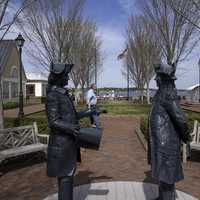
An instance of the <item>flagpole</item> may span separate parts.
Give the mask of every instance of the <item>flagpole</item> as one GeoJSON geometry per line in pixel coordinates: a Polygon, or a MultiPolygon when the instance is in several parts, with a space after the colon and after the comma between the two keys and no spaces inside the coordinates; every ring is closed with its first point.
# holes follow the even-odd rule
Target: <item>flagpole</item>
{"type": "MultiPolygon", "coordinates": [[[[129,102],[130,94],[130,88],[129,81],[130,83],[129,78],[130,80],[129,73],[130,69],[128,63],[127,65],[127,99],[129,102]]],[[[117,59],[120,60],[126,57],[128,50],[128,48],[126,48],[122,53],[118,55],[117,59]]]]}
{"type": "Polygon", "coordinates": [[[127,63],[127,101],[129,101],[130,92],[129,87],[130,87],[129,84],[129,65],[127,63]]]}

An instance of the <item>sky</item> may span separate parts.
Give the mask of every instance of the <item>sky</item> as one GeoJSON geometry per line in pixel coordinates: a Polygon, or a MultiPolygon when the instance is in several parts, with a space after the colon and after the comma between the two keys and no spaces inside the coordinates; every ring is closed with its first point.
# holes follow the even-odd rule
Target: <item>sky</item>
{"type": "MultiPolygon", "coordinates": [[[[123,51],[124,47],[125,37],[129,14],[138,14],[140,5],[137,4],[135,0],[87,0],[84,12],[85,16],[93,20],[97,23],[98,33],[101,37],[103,43],[102,47],[104,56],[103,68],[103,72],[98,78],[98,86],[103,87],[126,87],[127,83],[126,79],[121,72],[123,64],[123,61],[117,61],[117,55],[123,51]]],[[[188,59],[183,62],[179,64],[176,76],[178,77],[176,83],[178,89],[184,89],[199,83],[199,71],[198,67],[199,51],[195,50],[189,57],[188,59]]],[[[155,88],[156,86],[154,79],[151,82],[150,86],[155,88]]],[[[130,86],[134,86],[133,84],[130,86]]]]}
{"type": "MultiPolygon", "coordinates": [[[[124,50],[125,37],[129,14],[138,14],[139,12],[138,5],[135,0],[86,0],[86,2],[83,13],[84,17],[96,22],[98,30],[98,35],[101,39],[102,43],[103,67],[103,71],[98,77],[98,87],[126,87],[127,83],[126,79],[121,73],[123,64],[123,60],[117,60],[117,56],[124,50]]],[[[199,77],[198,60],[200,56],[196,49],[191,55],[188,60],[184,61],[178,66],[177,75],[178,79],[176,82],[178,89],[184,89],[199,83],[199,77]]],[[[28,72],[34,72],[34,67],[28,63],[28,57],[23,54],[23,58],[25,63],[27,73],[28,72]]],[[[155,82],[153,79],[150,84],[150,87],[155,88],[156,86],[155,82]]],[[[16,34],[17,33],[13,33],[12,36],[16,34]]],[[[134,87],[133,83],[130,85],[134,87]]]]}

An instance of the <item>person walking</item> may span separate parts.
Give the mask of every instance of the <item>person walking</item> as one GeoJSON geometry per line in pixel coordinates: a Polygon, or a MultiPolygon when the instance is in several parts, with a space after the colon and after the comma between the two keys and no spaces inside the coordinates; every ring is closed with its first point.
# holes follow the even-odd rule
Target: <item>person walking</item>
{"type": "MultiPolygon", "coordinates": [[[[86,96],[86,100],[88,108],[92,110],[97,110],[97,101],[96,90],[97,88],[95,84],[93,83],[88,91],[86,96]]],[[[92,127],[96,128],[100,128],[100,125],[99,116],[97,112],[93,112],[92,116],[91,117],[90,116],[91,122],[92,127]]]]}

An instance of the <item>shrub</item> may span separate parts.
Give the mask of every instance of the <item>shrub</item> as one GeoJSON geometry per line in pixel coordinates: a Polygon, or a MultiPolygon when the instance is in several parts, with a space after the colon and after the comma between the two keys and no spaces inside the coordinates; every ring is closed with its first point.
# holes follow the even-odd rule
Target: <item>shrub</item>
{"type": "Polygon", "coordinates": [[[147,141],[148,135],[148,118],[146,115],[144,118],[143,116],[140,120],[140,129],[144,136],[147,141]]]}
{"type": "MultiPolygon", "coordinates": [[[[186,113],[188,121],[189,132],[192,132],[194,124],[194,121],[197,120],[200,122],[200,117],[199,113],[192,112],[190,111],[186,111],[186,113]]],[[[142,117],[140,121],[140,129],[143,134],[144,134],[145,139],[147,139],[148,135],[148,117],[146,116],[144,117],[142,117]]]]}
{"type": "Polygon", "coordinates": [[[26,117],[20,120],[19,118],[5,118],[5,127],[8,128],[22,126],[27,125],[31,125],[34,123],[32,122],[37,122],[38,130],[39,128],[39,133],[44,134],[48,134],[48,127],[46,118],[43,117],[39,118],[26,117]]]}
{"type": "Polygon", "coordinates": [[[4,110],[9,109],[11,109],[19,107],[19,103],[17,102],[8,102],[3,104],[3,108],[4,110]]]}
{"type": "MultiPolygon", "coordinates": [[[[40,134],[48,134],[49,132],[49,130],[47,120],[44,112],[40,112],[42,113],[37,113],[23,118],[23,119],[20,120],[19,118],[5,118],[5,127],[8,128],[22,126],[28,125],[32,125],[34,123],[32,122],[37,122],[38,129],[40,134]]],[[[88,118],[85,118],[80,121],[81,128],[82,127],[88,127],[90,126],[90,122],[88,118]]]]}

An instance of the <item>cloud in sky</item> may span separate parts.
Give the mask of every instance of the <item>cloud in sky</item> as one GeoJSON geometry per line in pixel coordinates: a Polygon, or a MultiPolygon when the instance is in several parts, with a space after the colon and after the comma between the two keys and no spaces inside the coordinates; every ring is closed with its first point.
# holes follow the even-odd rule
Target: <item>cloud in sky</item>
{"type": "Polygon", "coordinates": [[[129,15],[134,14],[138,14],[139,12],[139,8],[138,10],[139,4],[138,5],[139,1],[135,0],[118,0],[119,2],[119,3],[123,9],[126,14],[129,15]]]}
{"type": "Polygon", "coordinates": [[[121,5],[125,12],[127,12],[129,15],[131,13],[133,8],[133,4],[134,0],[119,0],[120,5],[121,5]]]}

